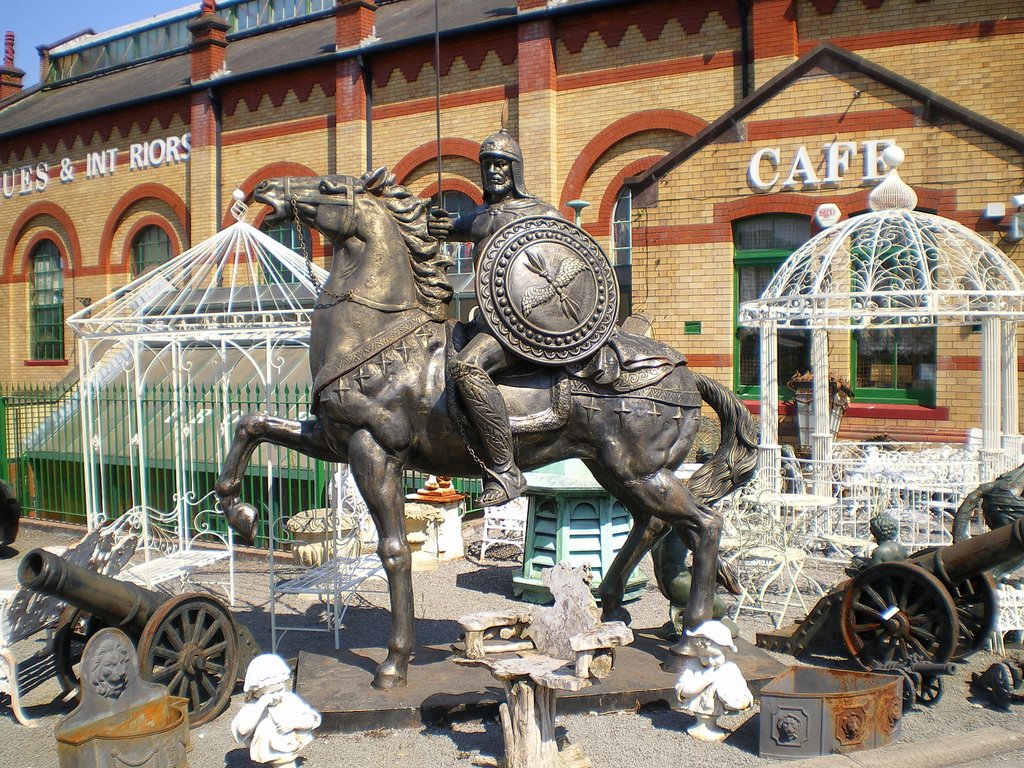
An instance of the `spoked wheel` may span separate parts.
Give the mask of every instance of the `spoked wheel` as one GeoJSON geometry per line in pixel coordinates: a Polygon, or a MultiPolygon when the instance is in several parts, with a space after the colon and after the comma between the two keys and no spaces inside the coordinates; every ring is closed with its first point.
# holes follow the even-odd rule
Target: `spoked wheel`
{"type": "Polygon", "coordinates": [[[930,573],[912,564],[891,562],[871,566],[855,577],[843,596],[840,625],[844,641],[852,657],[865,669],[871,669],[886,662],[903,661],[920,658],[939,663],[949,661],[957,646],[958,637],[955,605],[942,583],[930,573]]]}
{"type": "Polygon", "coordinates": [[[989,572],[982,572],[965,580],[949,590],[956,608],[958,623],[958,643],[952,659],[958,660],[970,655],[982,648],[995,630],[998,617],[998,596],[994,579],[989,572]]]}
{"type": "Polygon", "coordinates": [[[145,679],[166,685],[170,694],[189,699],[189,720],[192,727],[204,724],[218,715],[228,703],[237,678],[237,642],[235,625],[226,608],[218,601],[206,595],[181,594],[164,603],[148,622],[138,645],[138,652],[141,674],[145,679]]]}
{"type": "Polygon", "coordinates": [[[92,636],[107,625],[102,620],[74,606],[66,606],[60,614],[54,636],[53,647],[56,676],[65,694],[73,693],[77,696],[80,690],[80,675],[79,668],[85,645],[92,636]]]}

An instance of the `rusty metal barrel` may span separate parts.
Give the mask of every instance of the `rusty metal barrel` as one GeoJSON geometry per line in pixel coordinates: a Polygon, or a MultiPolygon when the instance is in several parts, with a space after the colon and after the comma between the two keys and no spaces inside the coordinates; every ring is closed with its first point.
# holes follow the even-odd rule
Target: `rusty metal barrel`
{"type": "Polygon", "coordinates": [[[24,556],[18,568],[18,580],[25,589],[56,597],[102,620],[109,626],[120,628],[136,638],[141,636],[150,618],[167,599],[165,595],[87,570],[43,549],[34,549],[24,556]]]}
{"type": "Polygon", "coordinates": [[[948,546],[911,556],[907,561],[929,571],[948,585],[957,585],[985,571],[991,570],[1020,557],[1024,552],[1024,517],[1012,523],[948,546]]]}

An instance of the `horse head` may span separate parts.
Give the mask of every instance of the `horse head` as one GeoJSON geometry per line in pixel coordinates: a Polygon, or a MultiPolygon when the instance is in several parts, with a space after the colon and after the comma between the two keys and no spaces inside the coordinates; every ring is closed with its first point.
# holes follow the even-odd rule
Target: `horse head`
{"type": "Polygon", "coordinates": [[[407,257],[402,260],[421,302],[432,316],[443,319],[453,291],[445,273],[451,261],[430,235],[426,224],[429,201],[418,197],[395,181],[395,176],[383,167],[360,176],[332,175],[316,177],[287,177],[264,180],[254,190],[254,200],[274,209],[264,220],[271,225],[290,220],[303,224],[322,233],[337,251],[344,250],[350,259],[376,262],[374,269],[387,270],[394,276],[395,260],[385,258],[386,254],[400,252],[407,257]]]}
{"type": "Polygon", "coordinates": [[[297,221],[320,232],[331,242],[337,244],[353,234],[356,227],[356,204],[355,195],[359,181],[355,177],[343,175],[330,175],[317,177],[287,177],[267,179],[260,182],[255,189],[253,196],[255,201],[269,206],[274,210],[264,219],[268,225],[275,225],[288,220],[297,221]]]}

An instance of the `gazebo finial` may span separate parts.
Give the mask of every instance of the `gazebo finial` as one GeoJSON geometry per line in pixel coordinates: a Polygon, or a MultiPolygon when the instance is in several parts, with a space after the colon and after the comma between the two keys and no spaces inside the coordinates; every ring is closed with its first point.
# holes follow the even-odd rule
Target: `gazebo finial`
{"type": "Polygon", "coordinates": [[[236,221],[241,221],[245,214],[248,207],[245,203],[246,195],[241,189],[235,189],[232,194],[233,203],[230,208],[230,212],[236,221]]]}
{"type": "Polygon", "coordinates": [[[903,181],[897,170],[898,166],[905,160],[905,152],[896,145],[891,145],[882,152],[882,160],[891,168],[886,177],[868,196],[868,202],[871,210],[877,212],[882,210],[895,209],[913,210],[917,205],[918,197],[912,188],[903,181]]]}

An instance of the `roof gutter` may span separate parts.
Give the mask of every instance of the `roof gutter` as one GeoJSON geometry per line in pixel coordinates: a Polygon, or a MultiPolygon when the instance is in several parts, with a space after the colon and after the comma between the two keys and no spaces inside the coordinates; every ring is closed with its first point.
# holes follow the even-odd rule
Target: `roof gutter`
{"type": "MultiPolygon", "coordinates": [[[[216,78],[216,84],[221,87],[262,77],[275,75],[324,64],[331,64],[350,57],[367,57],[425,43],[433,43],[434,32],[427,33],[392,41],[370,41],[362,45],[236,74],[228,72],[216,78]]],[[[612,6],[629,4],[630,0],[586,0],[578,3],[539,8],[497,19],[484,21],[440,31],[441,40],[472,34],[479,31],[517,25],[523,22],[565,16],[612,6]]],[[[25,128],[10,132],[0,131],[0,138],[7,139],[122,109],[130,108],[206,90],[211,86],[211,81],[201,81],[110,106],[99,107],[37,123],[25,128]]]]}

